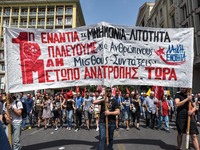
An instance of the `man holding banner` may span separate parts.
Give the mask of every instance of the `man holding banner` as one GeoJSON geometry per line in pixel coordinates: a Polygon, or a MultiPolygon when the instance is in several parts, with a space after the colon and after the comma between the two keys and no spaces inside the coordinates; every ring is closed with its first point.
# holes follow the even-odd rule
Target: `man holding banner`
{"type": "Polygon", "coordinates": [[[188,92],[187,88],[181,88],[181,91],[175,95],[175,102],[177,109],[176,124],[178,132],[177,139],[178,149],[181,150],[182,143],[182,139],[183,133],[186,133],[187,123],[187,116],[190,115],[191,120],[189,124],[190,124],[190,132],[189,132],[191,136],[192,141],[195,148],[195,150],[199,150],[199,145],[198,141],[197,134],[199,134],[199,132],[197,128],[196,122],[194,118],[194,116],[196,109],[196,105],[194,101],[193,102],[192,97],[188,92]],[[189,109],[188,111],[188,104],[190,100],[192,104],[192,109],[189,109]]]}
{"type": "Polygon", "coordinates": [[[120,113],[119,105],[118,104],[115,100],[111,98],[111,89],[109,88],[107,88],[107,97],[104,101],[104,99],[99,100],[95,100],[94,103],[94,104],[98,104],[101,105],[100,115],[99,126],[99,149],[97,150],[103,150],[105,149],[106,131],[106,116],[108,116],[108,131],[109,141],[108,150],[113,150],[113,141],[114,131],[116,128],[116,115],[119,115],[120,113]],[[105,104],[106,102],[107,104],[108,108],[106,111],[105,104]]]}

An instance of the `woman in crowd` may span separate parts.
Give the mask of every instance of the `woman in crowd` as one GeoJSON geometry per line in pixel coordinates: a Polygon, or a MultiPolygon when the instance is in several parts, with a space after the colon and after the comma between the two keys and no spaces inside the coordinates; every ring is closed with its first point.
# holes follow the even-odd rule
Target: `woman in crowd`
{"type": "Polygon", "coordinates": [[[131,101],[129,95],[130,94],[126,94],[123,102],[122,103],[124,110],[124,117],[126,125],[126,130],[128,131],[130,129],[129,125],[131,117],[131,110],[130,112],[131,101]]]}
{"type": "Polygon", "coordinates": [[[44,97],[43,106],[43,113],[42,117],[44,120],[44,128],[46,131],[47,127],[47,119],[50,119],[51,117],[51,108],[50,110],[51,101],[47,93],[44,97]]]}
{"type": "Polygon", "coordinates": [[[72,117],[74,109],[75,109],[73,97],[73,93],[74,92],[70,91],[66,93],[66,97],[63,102],[62,105],[62,106],[66,113],[66,121],[67,125],[66,129],[69,130],[71,130],[72,126],[72,117]]]}
{"type": "Polygon", "coordinates": [[[38,92],[37,92],[34,104],[35,112],[35,117],[37,121],[37,125],[39,129],[40,127],[42,114],[43,106],[43,100],[42,95],[38,92]]]}
{"type": "Polygon", "coordinates": [[[55,129],[56,132],[58,129],[58,118],[60,121],[61,128],[63,124],[62,121],[62,104],[61,106],[63,97],[62,95],[59,96],[58,94],[53,102],[53,107],[54,121],[55,125],[54,123],[55,129]]]}
{"type": "Polygon", "coordinates": [[[131,110],[132,108],[132,114],[133,122],[133,126],[135,126],[135,120],[137,119],[136,127],[139,131],[140,130],[139,125],[140,120],[140,116],[141,110],[140,111],[141,101],[139,97],[139,94],[137,93],[135,93],[133,98],[131,108],[132,106],[131,110]]]}

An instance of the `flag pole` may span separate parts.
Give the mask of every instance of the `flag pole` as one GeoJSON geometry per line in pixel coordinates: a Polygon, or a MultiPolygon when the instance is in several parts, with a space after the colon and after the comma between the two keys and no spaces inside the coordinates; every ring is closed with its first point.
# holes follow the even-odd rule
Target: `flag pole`
{"type": "MultiPolygon", "coordinates": [[[[12,132],[11,127],[11,121],[8,125],[8,138],[10,145],[11,149],[12,147],[12,134],[11,130],[12,132]]],[[[10,105],[10,94],[8,94],[10,93],[6,94],[6,100],[7,106],[10,105]]],[[[12,117],[10,115],[10,110],[7,109],[8,118],[12,117]]]]}
{"type": "MultiPolygon", "coordinates": [[[[106,114],[106,121],[105,119],[106,123],[106,141],[107,147],[109,145],[109,141],[108,128],[108,117],[106,114]]],[[[107,99],[107,87],[105,87],[105,102],[104,100],[105,106],[105,111],[109,110],[108,109],[107,102],[106,103],[107,99]]]]}
{"type": "MultiPolygon", "coordinates": [[[[190,130],[190,125],[191,117],[192,116],[188,115],[187,122],[186,136],[186,149],[189,149],[189,144],[190,130]]],[[[188,112],[190,110],[191,106],[191,101],[189,101],[188,106],[188,112]]],[[[192,94],[192,90],[190,87],[189,92],[190,96],[192,94]]]]}

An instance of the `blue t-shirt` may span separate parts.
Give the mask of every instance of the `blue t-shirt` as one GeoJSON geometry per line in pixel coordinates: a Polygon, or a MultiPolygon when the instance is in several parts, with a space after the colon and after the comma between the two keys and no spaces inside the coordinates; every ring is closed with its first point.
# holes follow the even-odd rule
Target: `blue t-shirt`
{"type": "Polygon", "coordinates": [[[76,99],[75,97],[76,108],[80,108],[82,105],[84,101],[85,100],[81,97],[77,97],[76,99]]]}
{"type": "Polygon", "coordinates": [[[117,101],[117,102],[119,106],[122,101],[122,97],[120,96],[118,97],[113,97],[114,100],[117,101]]]}
{"type": "Polygon", "coordinates": [[[130,98],[126,99],[124,98],[122,102],[126,104],[123,104],[124,110],[129,111],[130,110],[130,106],[131,102],[130,98]]]}

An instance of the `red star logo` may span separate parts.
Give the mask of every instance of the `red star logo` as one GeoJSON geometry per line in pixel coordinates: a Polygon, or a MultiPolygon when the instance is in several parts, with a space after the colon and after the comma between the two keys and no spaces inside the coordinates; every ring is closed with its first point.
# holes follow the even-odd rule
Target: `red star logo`
{"type": "Polygon", "coordinates": [[[164,49],[164,48],[159,47],[159,49],[154,52],[159,56],[162,56],[160,55],[165,54],[164,49]]]}

